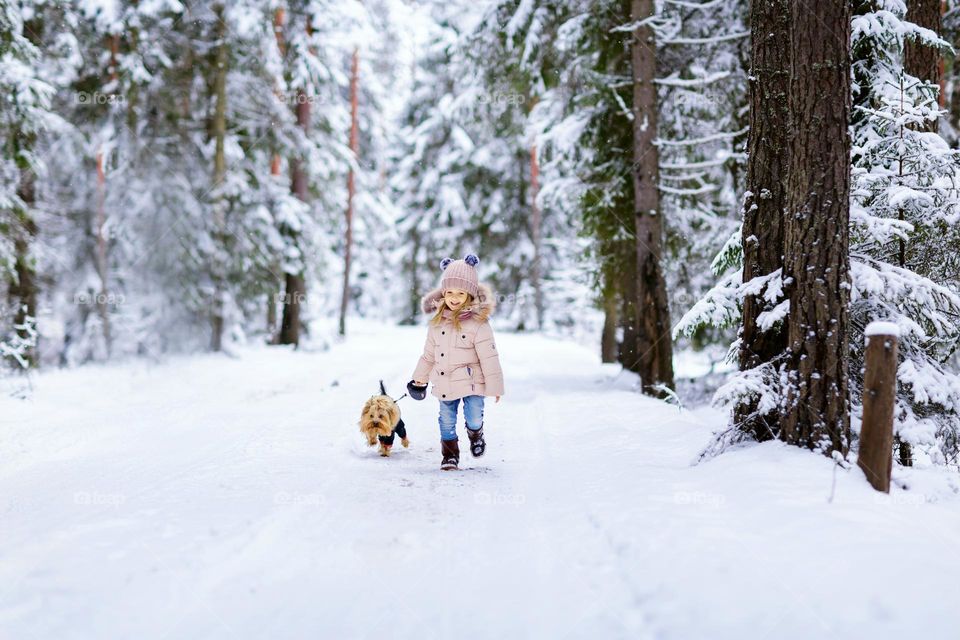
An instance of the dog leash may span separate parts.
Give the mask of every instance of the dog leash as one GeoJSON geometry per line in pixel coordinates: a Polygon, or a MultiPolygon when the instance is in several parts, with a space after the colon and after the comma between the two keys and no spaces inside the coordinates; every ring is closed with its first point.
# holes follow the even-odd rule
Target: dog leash
{"type": "Polygon", "coordinates": [[[395,403],[402,399],[408,395],[409,394],[405,393],[403,395],[398,398],[394,400],[395,403]]]}

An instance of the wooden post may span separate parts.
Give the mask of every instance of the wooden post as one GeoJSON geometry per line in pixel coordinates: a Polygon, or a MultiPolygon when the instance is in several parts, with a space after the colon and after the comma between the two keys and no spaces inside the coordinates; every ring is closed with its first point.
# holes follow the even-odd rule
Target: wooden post
{"type": "Polygon", "coordinates": [[[897,325],[887,322],[873,322],[868,325],[865,332],[867,341],[863,395],[863,419],[860,436],[858,463],[872,486],[879,491],[889,492],[892,463],[893,431],[893,417],[895,404],[898,342],[899,332],[897,325]]]}

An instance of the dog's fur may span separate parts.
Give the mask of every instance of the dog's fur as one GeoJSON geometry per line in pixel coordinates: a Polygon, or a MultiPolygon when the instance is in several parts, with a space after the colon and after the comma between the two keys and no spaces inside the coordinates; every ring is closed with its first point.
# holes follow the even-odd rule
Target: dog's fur
{"type": "Polygon", "coordinates": [[[361,433],[365,436],[369,446],[374,446],[379,441],[379,452],[381,456],[386,457],[390,455],[395,433],[401,435],[401,443],[403,447],[409,447],[409,442],[397,403],[387,395],[381,381],[381,393],[370,397],[366,402],[363,408],[359,424],[361,433]]]}

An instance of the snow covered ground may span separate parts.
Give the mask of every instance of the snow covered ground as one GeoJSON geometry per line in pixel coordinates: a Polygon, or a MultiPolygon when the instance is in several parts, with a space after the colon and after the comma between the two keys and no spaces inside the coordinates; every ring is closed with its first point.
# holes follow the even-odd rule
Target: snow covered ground
{"type": "Polygon", "coordinates": [[[355,425],[362,405],[381,377],[398,396],[422,346],[424,330],[355,322],[349,339],[324,351],[296,352],[253,347],[230,357],[214,355],[42,373],[29,400],[0,400],[0,638],[664,638],[956,638],[960,620],[956,586],[960,570],[960,484],[952,472],[909,470],[889,497],[872,491],[857,470],[836,470],[829,459],[774,443],[746,447],[697,465],[692,464],[722,417],[710,410],[685,411],[635,394],[633,377],[604,365],[586,348],[534,335],[498,335],[508,395],[486,407],[487,457],[477,461],[465,454],[460,472],[440,472],[435,400],[401,402],[412,445],[385,460],[363,445],[355,425]]]}

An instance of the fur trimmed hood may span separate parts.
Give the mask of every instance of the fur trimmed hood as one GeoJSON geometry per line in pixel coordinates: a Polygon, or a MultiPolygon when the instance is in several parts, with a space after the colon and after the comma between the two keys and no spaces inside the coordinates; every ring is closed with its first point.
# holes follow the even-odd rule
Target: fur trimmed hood
{"type": "MultiPolygon", "coordinates": [[[[460,314],[461,320],[472,316],[480,322],[485,322],[496,310],[496,300],[489,286],[483,283],[478,283],[478,296],[471,305],[460,314]]],[[[442,287],[437,287],[426,294],[421,301],[421,308],[424,314],[433,315],[442,303],[443,293],[442,287]]]]}

